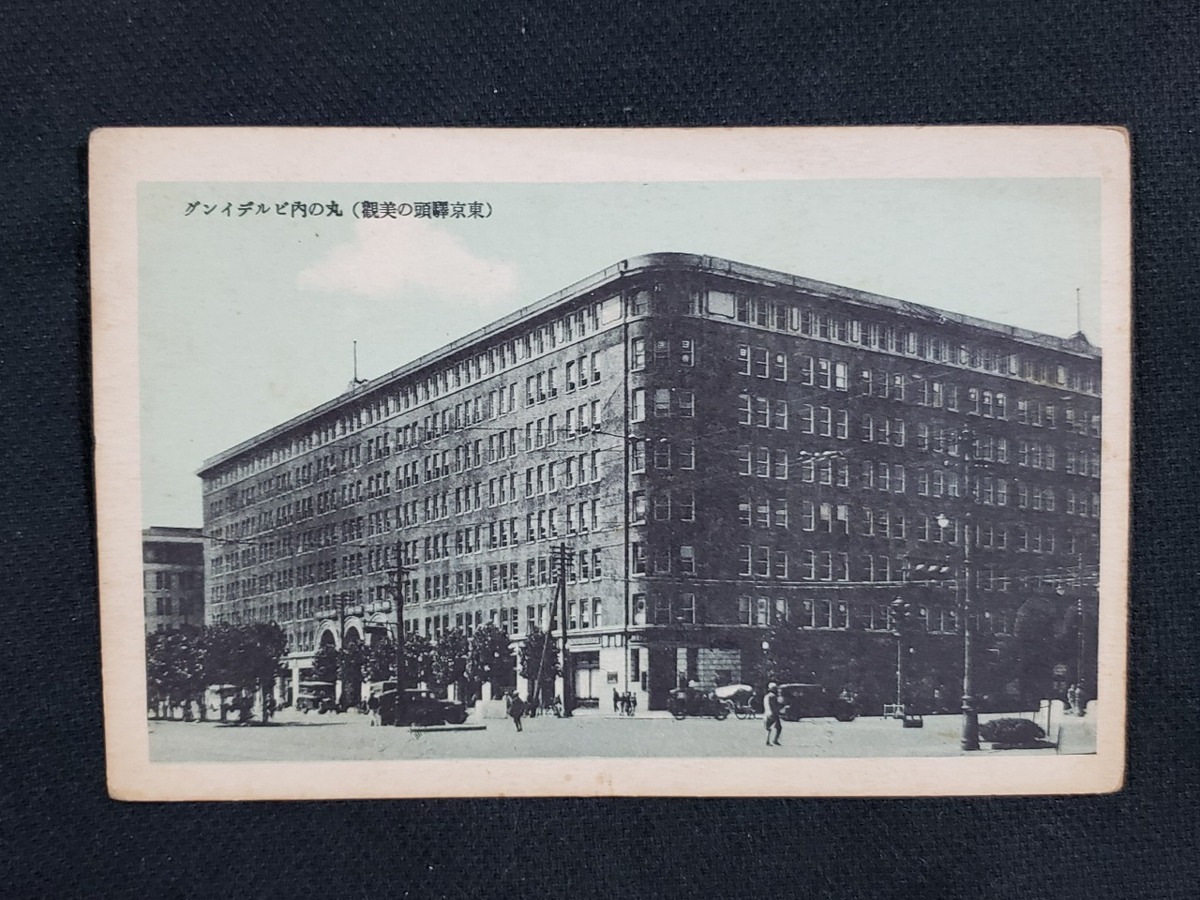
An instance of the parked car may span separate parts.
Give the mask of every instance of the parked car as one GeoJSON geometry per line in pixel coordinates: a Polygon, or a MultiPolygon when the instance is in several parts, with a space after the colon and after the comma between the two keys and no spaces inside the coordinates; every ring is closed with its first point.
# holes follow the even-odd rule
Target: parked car
{"type": "Polygon", "coordinates": [[[692,687],[673,689],[668,695],[667,708],[676,719],[683,719],[689,716],[711,716],[720,721],[728,717],[732,708],[712,693],[702,691],[692,687]]]}
{"type": "Polygon", "coordinates": [[[295,709],[306,714],[311,711],[315,711],[321,714],[335,710],[334,693],[335,685],[331,682],[301,682],[295,701],[295,709]]]}
{"type": "Polygon", "coordinates": [[[824,717],[834,717],[843,722],[852,721],[857,715],[856,705],[851,695],[845,692],[840,696],[832,696],[822,685],[793,683],[780,685],[779,694],[782,703],[781,716],[786,721],[797,721],[803,718],[824,717]]]}
{"type": "Polygon", "coordinates": [[[404,695],[405,700],[401,714],[397,716],[397,694],[393,682],[389,687],[385,688],[379,696],[380,702],[379,706],[380,724],[385,725],[424,725],[461,724],[467,720],[467,707],[462,702],[440,698],[428,690],[412,689],[405,690],[404,695]]]}

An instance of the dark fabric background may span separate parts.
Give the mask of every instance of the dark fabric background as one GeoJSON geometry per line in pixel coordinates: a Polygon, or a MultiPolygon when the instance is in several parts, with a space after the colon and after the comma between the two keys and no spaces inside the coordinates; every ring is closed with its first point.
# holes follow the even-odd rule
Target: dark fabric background
{"type": "Polygon", "coordinates": [[[1198,7],[1194,2],[812,2],[589,5],[586,17],[563,3],[553,17],[520,0],[482,5],[441,2],[262,3],[102,2],[92,4],[9,0],[0,14],[0,242],[0,419],[4,424],[1,662],[5,702],[0,708],[0,891],[7,896],[440,897],[594,894],[606,896],[1069,897],[1194,897],[1197,881],[1196,442],[1197,171],[1198,7]],[[1125,124],[1134,142],[1136,265],[1136,415],[1130,745],[1127,788],[1113,797],[874,801],[559,801],[125,805],[105,797],[90,473],[85,147],[89,130],[100,125],[726,125],[992,122],[1125,124]]]}

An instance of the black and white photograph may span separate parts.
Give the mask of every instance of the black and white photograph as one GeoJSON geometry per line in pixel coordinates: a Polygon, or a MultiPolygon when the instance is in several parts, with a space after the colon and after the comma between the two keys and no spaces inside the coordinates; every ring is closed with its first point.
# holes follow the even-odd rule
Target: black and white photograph
{"type": "Polygon", "coordinates": [[[1129,402],[1128,151],[1122,131],[1094,127],[621,131],[104,130],[93,137],[92,205],[98,511],[110,792],[127,799],[568,795],[892,795],[1104,792],[1120,788],[1124,748],[1129,402]]]}

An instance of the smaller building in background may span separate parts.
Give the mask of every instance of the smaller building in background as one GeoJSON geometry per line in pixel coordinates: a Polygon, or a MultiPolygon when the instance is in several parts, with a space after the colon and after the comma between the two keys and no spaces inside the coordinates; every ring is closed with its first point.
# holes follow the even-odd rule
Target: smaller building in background
{"type": "Polygon", "coordinates": [[[144,605],[146,633],[165,632],[185,626],[201,627],[204,623],[204,547],[201,528],[152,527],[143,530],[144,605]]]}

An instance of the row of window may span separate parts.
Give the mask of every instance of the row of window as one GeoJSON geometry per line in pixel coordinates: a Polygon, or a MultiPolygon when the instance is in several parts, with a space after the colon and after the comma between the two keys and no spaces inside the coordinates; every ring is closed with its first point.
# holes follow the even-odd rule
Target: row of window
{"type": "MultiPolygon", "coordinates": [[[[482,438],[395,468],[395,490],[406,488],[427,482],[484,465],[482,438]]],[[[557,413],[525,424],[524,450],[538,449],[588,432],[600,424],[599,400],[566,410],[560,422],[557,413]]],[[[392,491],[392,473],[385,471],[317,495],[316,515],[392,491]]],[[[291,472],[276,475],[207,504],[210,519],[293,489],[291,472]]],[[[765,428],[788,429],[789,401],[741,393],[738,416],[740,423],[765,428]]],[[[801,433],[847,439],[850,419],[847,410],[806,404],[798,409],[801,433]]],[[[862,441],[905,446],[907,425],[901,418],[866,415],[859,421],[862,441]]],[[[960,431],[941,423],[919,422],[917,426],[917,447],[960,455],[960,431]]],[[[694,416],[694,393],[659,388],[652,395],[654,417],[694,416]]],[[[1058,464],[1054,445],[1021,440],[1016,446],[1018,465],[1054,470],[1058,464]]],[[[1055,428],[1055,405],[1023,400],[1018,402],[1018,420],[1025,424],[1055,428]]],[[[1099,478],[1099,454],[1095,450],[1068,449],[1065,462],[1067,473],[1099,478]]],[[[334,477],[340,469],[334,454],[328,454],[299,468],[297,486],[334,477]]],[[[518,430],[514,428],[488,435],[486,461],[493,462],[518,453],[518,430]]],[[[921,403],[958,410],[957,388],[934,381],[923,381],[921,403]]],[[[975,438],[975,458],[1008,463],[1008,438],[986,435],[975,438]]],[[[1004,395],[970,389],[971,411],[987,416],[1006,417],[1004,395]]],[[[1085,415],[1067,407],[1064,429],[1076,433],[1099,437],[1100,417],[1096,414],[1085,415]]],[[[298,521],[314,514],[309,503],[295,508],[281,507],[279,522],[298,521]]],[[[367,441],[366,458],[387,456],[386,435],[367,441]]],[[[360,464],[359,445],[343,449],[341,471],[360,464]]],[[[634,422],[646,416],[645,391],[637,390],[634,399],[634,422]]],[[[405,426],[399,434],[417,427],[405,426]]]]}
{"type": "MultiPolygon", "coordinates": [[[[557,578],[555,557],[544,555],[525,559],[523,578],[520,562],[504,563],[458,569],[452,571],[405,579],[400,585],[405,603],[416,603],[520,590],[522,586],[528,587],[552,585],[557,578]]],[[[604,578],[603,552],[599,549],[574,551],[564,577],[568,584],[575,584],[604,578]]],[[[380,586],[380,591],[386,591],[386,587],[380,586]]]]}
{"type": "Polygon", "coordinates": [[[177,572],[161,571],[144,573],[144,585],[145,589],[164,590],[186,590],[198,588],[203,586],[203,579],[201,571],[181,571],[177,572]]]}
{"type": "MultiPolygon", "coordinates": [[[[685,367],[693,367],[696,363],[696,342],[691,339],[681,339],[674,341],[667,339],[656,339],[649,343],[654,365],[659,366],[672,362],[685,367]]],[[[647,338],[635,337],[630,340],[630,371],[641,371],[647,367],[647,338]]]]}
{"type": "MultiPolygon", "coordinates": [[[[405,631],[409,634],[420,634],[435,641],[453,628],[468,636],[485,625],[491,625],[510,635],[518,635],[531,632],[536,628],[546,631],[553,627],[557,628],[557,613],[552,604],[526,605],[523,627],[518,607],[512,606],[410,618],[405,620],[405,631]]],[[[601,597],[572,599],[568,601],[568,626],[570,630],[585,630],[604,627],[604,605],[601,597]]]]}
{"type": "MultiPolygon", "coordinates": [[[[601,352],[597,351],[566,362],[563,366],[563,387],[567,394],[601,381],[601,352]]],[[[559,395],[558,366],[552,366],[526,377],[525,407],[530,407],[555,398],[559,395]]],[[[504,411],[496,407],[495,414],[489,417],[494,418],[504,411]]],[[[509,412],[513,411],[510,405],[509,412]]]]}
{"type": "MultiPolygon", "coordinates": [[[[591,334],[618,320],[621,314],[621,297],[612,297],[590,304],[527,331],[522,335],[496,344],[472,356],[363,399],[353,406],[316,424],[306,432],[281,441],[250,456],[234,461],[205,480],[205,490],[213,490],[382,421],[390,416],[440,397],[591,334]]],[[[594,379],[596,368],[589,368],[590,380],[594,379]]],[[[578,382],[583,384],[586,377],[579,375],[578,382]]],[[[478,421],[472,408],[471,421],[478,421]]]]}
{"type": "MultiPolygon", "coordinates": [[[[659,388],[651,390],[652,415],[656,418],[666,418],[670,417],[695,418],[695,392],[688,390],[659,388]]],[[[641,422],[647,418],[647,390],[643,388],[636,388],[631,393],[630,417],[632,422],[641,422]]]]}
{"type": "MultiPolygon", "coordinates": [[[[696,505],[694,493],[689,491],[677,491],[663,490],[652,493],[649,505],[649,514],[656,521],[666,521],[674,519],[679,521],[692,522],[696,520],[696,505]]],[[[632,492],[630,506],[631,523],[638,524],[648,520],[647,492],[642,490],[632,492]]]]}
{"type": "MultiPolygon", "coordinates": [[[[851,577],[850,554],[846,552],[822,550],[800,550],[795,553],[769,546],[738,544],[738,576],[782,580],[845,582],[890,582],[903,578],[906,562],[884,555],[868,553],[859,557],[859,570],[851,577]]],[[[1037,554],[1051,554],[1055,552],[1055,535],[1053,530],[1024,525],[1015,527],[1014,544],[1015,551],[1037,554]]],[[[1006,590],[1006,587],[993,587],[996,580],[994,567],[980,567],[981,571],[989,572],[992,586],[986,589],[1006,590]]]]}
{"type": "MultiPolygon", "coordinates": [[[[960,343],[905,327],[873,322],[866,322],[847,316],[800,307],[787,302],[746,295],[709,290],[706,307],[710,313],[743,323],[780,331],[793,332],[823,340],[849,344],[1026,379],[1034,382],[1094,393],[1099,391],[1098,379],[1091,367],[1085,370],[1011,353],[1005,353],[993,347],[960,343]]],[[[697,297],[688,297],[688,307],[695,308],[698,304],[697,297]]]]}

